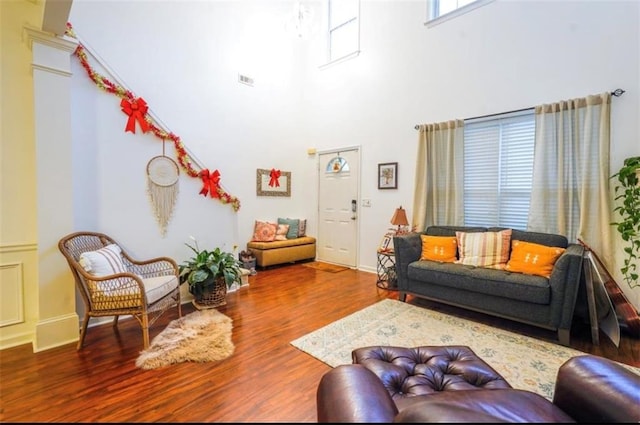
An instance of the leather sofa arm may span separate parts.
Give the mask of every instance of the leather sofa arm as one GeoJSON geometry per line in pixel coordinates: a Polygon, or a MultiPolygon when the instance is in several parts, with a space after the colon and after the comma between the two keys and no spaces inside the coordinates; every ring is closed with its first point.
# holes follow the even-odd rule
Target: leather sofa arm
{"type": "Polygon", "coordinates": [[[317,391],[317,419],[319,423],[351,423],[358,422],[371,423],[375,422],[386,423],[392,422],[399,411],[390,395],[380,380],[373,372],[361,365],[355,364],[337,366],[328,372],[321,378],[317,391]]]}
{"type": "Polygon", "coordinates": [[[625,422],[640,422],[640,375],[634,373],[623,366],[608,359],[591,355],[584,355],[571,358],[559,368],[553,399],[553,403],[578,422],[604,422],[608,423],[625,422]]]}

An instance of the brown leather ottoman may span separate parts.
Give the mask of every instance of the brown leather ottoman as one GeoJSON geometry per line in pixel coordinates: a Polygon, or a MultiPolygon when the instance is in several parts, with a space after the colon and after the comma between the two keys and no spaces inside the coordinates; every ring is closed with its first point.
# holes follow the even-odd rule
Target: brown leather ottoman
{"type": "Polygon", "coordinates": [[[421,399],[414,397],[441,392],[464,390],[499,389],[511,389],[511,385],[497,372],[479,357],[468,346],[426,346],[411,348],[387,346],[370,346],[353,350],[352,359],[354,364],[361,364],[373,372],[382,382],[400,411],[412,404],[412,401],[421,399]]]}

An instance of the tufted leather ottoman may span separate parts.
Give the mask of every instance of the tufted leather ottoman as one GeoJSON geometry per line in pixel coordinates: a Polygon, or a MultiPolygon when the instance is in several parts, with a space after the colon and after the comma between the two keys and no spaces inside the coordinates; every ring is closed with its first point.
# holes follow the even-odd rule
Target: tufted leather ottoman
{"type": "Polygon", "coordinates": [[[387,346],[372,346],[355,349],[352,353],[353,363],[360,364],[375,373],[382,382],[400,411],[421,398],[416,396],[448,391],[492,389],[508,389],[512,387],[502,376],[481,359],[468,346],[426,346],[411,348],[387,346]]]}

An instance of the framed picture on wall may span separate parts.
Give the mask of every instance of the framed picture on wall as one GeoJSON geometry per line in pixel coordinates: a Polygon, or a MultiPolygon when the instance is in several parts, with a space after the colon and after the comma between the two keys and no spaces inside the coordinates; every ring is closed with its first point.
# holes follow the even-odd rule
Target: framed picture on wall
{"type": "Polygon", "coordinates": [[[394,162],[390,163],[378,163],[378,189],[397,189],[397,182],[398,162],[394,162]]]}
{"type": "Polygon", "coordinates": [[[291,197],[291,172],[287,171],[282,171],[275,169],[257,169],[256,178],[256,192],[257,196],[276,196],[291,197]]]}

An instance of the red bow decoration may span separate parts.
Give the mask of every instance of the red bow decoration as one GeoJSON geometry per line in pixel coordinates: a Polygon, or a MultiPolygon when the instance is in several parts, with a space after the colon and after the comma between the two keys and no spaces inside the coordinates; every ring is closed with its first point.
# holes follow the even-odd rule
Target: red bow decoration
{"type": "Polygon", "coordinates": [[[281,175],[281,170],[271,169],[269,186],[271,187],[275,186],[276,187],[280,187],[279,180],[278,180],[281,175]]]}
{"type": "Polygon", "coordinates": [[[211,174],[208,169],[204,169],[198,174],[202,179],[203,183],[203,187],[199,193],[206,197],[208,193],[212,198],[221,198],[218,192],[220,179],[220,174],[218,170],[216,170],[211,174]]]}
{"type": "Polygon", "coordinates": [[[122,99],[120,106],[121,106],[123,112],[129,116],[125,129],[125,132],[129,131],[135,134],[135,121],[137,120],[143,133],[146,133],[149,129],[149,125],[144,118],[149,108],[143,98],[137,98],[131,102],[126,99],[122,99]]]}

